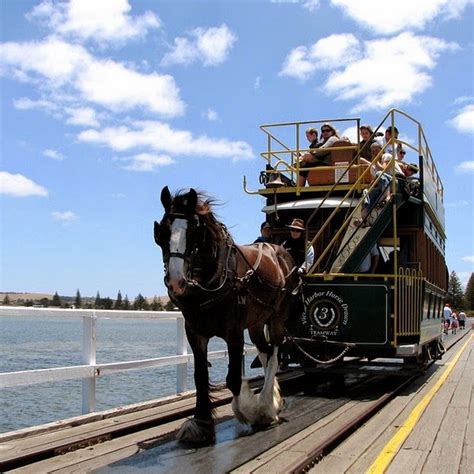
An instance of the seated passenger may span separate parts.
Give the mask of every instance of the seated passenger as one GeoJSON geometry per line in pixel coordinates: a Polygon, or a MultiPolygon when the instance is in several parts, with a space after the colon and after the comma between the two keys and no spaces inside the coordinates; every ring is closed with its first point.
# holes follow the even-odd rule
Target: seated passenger
{"type": "MultiPolygon", "coordinates": [[[[321,128],[322,141],[317,143],[315,149],[303,156],[300,162],[300,168],[309,168],[321,166],[329,166],[332,164],[330,160],[330,151],[324,150],[324,148],[332,147],[339,139],[337,131],[331,124],[324,123],[321,128]]],[[[298,179],[298,183],[301,187],[305,186],[309,171],[300,171],[298,179]]]]}
{"type": "Polygon", "coordinates": [[[390,153],[390,155],[393,151],[392,144],[389,143],[392,137],[392,135],[394,139],[398,139],[399,132],[396,126],[389,126],[385,131],[385,143],[387,143],[387,145],[385,148],[385,153],[390,153]]]}
{"type": "Polygon", "coordinates": [[[376,142],[374,138],[370,139],[370,138],[373,133],[373,131],[370,125],[365,124],[360,126],[359,131],[360,136],[361,140],[359,143],[360,157],[370,161],[372,160],[371,145],[376,142]]]}
{"type": "MultiPolygon", "coordinates": [[[[367,222],[367,218],[371,211],[377,205],[383,206],[391,199],[390,186],[392,179],[392,174],[386,172],[388,168],[387,163],[384,168],[376,173],[376,177],[380,177],[376,185],[365,197],[364,203],[361,210],[361,220],[354,220],[354,225],[364,227],[371,225],[367,222]]],[[[403,191],[410,195],[416,195],[412,189],[419,188],[419,182],[412,177],[419,171],[417,164],[410,164],[395,162],[395,175],[397,182],[397,192],[403,191]]]]}

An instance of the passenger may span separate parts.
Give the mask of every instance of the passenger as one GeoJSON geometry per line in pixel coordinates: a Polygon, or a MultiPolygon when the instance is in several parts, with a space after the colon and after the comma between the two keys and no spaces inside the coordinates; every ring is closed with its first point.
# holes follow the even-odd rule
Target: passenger
{"type": "Polygon", "coordinates": [[[459,321],[459,328],[461,329],[465,329],[465,326],[466,316],[465,312],[461,310],[459,313],[458,317],[459,321]]]}
{"type": "Polygon", "coordinates": [[[291,224],[286,226],[290,229],[290,237],[283,242],[282,245],[290,253],[294,260],[296,267],[298,267],[298,274],[306,273],[308,269],[312,266],[314,259],[314,252],[313,247],[306,242],[305,237],[305,224],[303,219],[296,218],[292,220],[291,224]]]}
{"type": "MultiPolygon", "coordinates": [[[[419,189],[419,182],[414,180],[414,176],[419,170],[417,164],[406,164],[397,161],[391,164],[392,156],[388,154],[384,154],[379,162],[375,164],[374,168],[381,168],[375,172],[375,177],[380,177],[375,186],[366,196],[361,211],[361,219],[354,220],[354,225],[361,227],[366,227],[370,225],[367,221],[367,217],[376,205],[383,206],[390,201],[391,197],[390,185],[392,180],[392,170],[395,169],[395,174],[397,181],[397,192],[403,190],[409,195],[416,195],[417,189],[419,189]]],[[[378,144],[373,144],[373,149],[378,150],[378,144]]]]}
{"type": "Polygon", "coordinates": [[[451,315],[451,327],[452,333],[453,335],[457,333],[458,325],[459,327],[458,321],[458,317],[455,311],[453,311],[451,315]]]}
{"type": "MultiPolygon", "coordinates": [[[[300,168],[307,168],[323,166],[329,166],[332,164],[330,160],[330,151],[324,150],[322,149],[332,147],[334,143],[340,140],[336,129],[330,123],[324,123],[321,128],[321,133],[322,141],[317,143],[315,149],[302,156],[300,163],[300,168]]],[[[309,171],[300,171],[298,179],[298,183],[301,187],[305,186],[309,171]]],[[[308,129],[312,131],[316,129],[308,129]]]]}
{"type": "Polygon", "coordinates": [[[444,333],[448,335],[448,330],[450,326],[451,316],[452,312],[451,307],[449,303],[446,303],[443,310],[444,329],[444,333]]]}
{"type": "Polygon", "coordinates": [[[261,235],[253,242],[255,243],[263,243],[267,242],[270,243],[271,241],[271,225],[266,221],[262,223],[260,227],[260,231],[261,235]]]}
{"type": "Polygon", "coordinates": [[[380,256],[379,255],[379,251],[376,243],[370,250],[364,259],[361,263],[356,273],[368,273],[373,274],[377,268],[380,256]]]}
{"type": "Polygon", "coordinates": [[[399,132],[396,126],[389,126],[385,131],[385,142],[387,145],[384,150],[385,153],[393,154],[393,148],[391,143],[390,142],[392,136],[395,140],[398,139],[399,132]]]}
{"type": "Polygon", "coordinates": [[[373,133],[372,126],[365,124],[360,126],[359,131],[360,136],[361,140],[359,143],[360,157],[370,161],[372,160],[371,145],[376,142],[374,138],[370,139],[373,133]]]}
{"type": "MultiPolygon", "coordinates": [[[[319,161],[312,151],[304,154],[300,159],[300,164],[299,162],[300,169],[315,166],[322,166],[325,164],[319,164],[319,161]]],[[[309,149],[316,149],[318,145],[318,132],[316,128],[311,127],[307,129],[305,133],[307,139],[309,143],[310,141],[309,149]]],[[[300,171],[299,180],[300,186],[304,186],[308,175],[308,171],[300,171]]]]}

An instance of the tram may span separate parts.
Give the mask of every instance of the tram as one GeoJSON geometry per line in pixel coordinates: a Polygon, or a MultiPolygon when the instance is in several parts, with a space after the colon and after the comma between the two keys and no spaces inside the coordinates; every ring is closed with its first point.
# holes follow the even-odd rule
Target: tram
{"type": "Polygon", "coordinates": [[[327,123],[341,130],[355,129],[358,136],[360,118],[336,119],[267,124],[260,127],[266,138],[267,146],[261,154],[266,166],[260,174],[258,191],[250,191],[244,176],[244,192],[264,197],[265,220],[272,225],[272,243],[282,243],[289,234],[288,225],[296,218],[304,219],[307,245],[313,247],[315,258],[302,278],[300,296],[293,315],[287,323],[288,338],[282,349],[282,357],[287,365],[295,364],[306,372],[367,366],[368,362],[402,370],[419,370],[442,355],[442,314],[448,283],[448,273],[445,261],[445,232],[443,186],[421,124],[407,113],[393,108],[383,118],[368,141],[372,140],[388,127],[395,127],[401,131],[399,139],[394,133],[371,162],[362,160],[365,146],[342,138],[329,148],[327,166],[308,168],[307,185],[299,185],[301,155],[308,151],[305,136],[305,129],[327,123]],[[390,200],[373,207],[365,217],[362,210],[369,194],[378,186],[380,177],[372,175],[373,166],[389,148],[395,163],[397,146],[402,146],[407,153],[406,161],[418,163],[419,171],[408,190],[395,174],[395,166],[391,167],[390,200]],[[374,247],[379,251],[379,262],[373,274],[359,272],[360,265],[374,247]],[[366,218],[368,225],[360,225],[366,218]]]}

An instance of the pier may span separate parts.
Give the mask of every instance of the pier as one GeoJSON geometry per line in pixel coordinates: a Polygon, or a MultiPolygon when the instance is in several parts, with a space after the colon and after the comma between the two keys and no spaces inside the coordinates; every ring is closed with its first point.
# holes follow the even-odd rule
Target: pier
{"type": "MultiPolygon", "coordinates": [[[[3,472],[144,472],[304,472],[392,472],[452,472],[469,473],[474,462],[472,440],[473,426],[472,394],[474,359],[474,343],[469,322],[467,329],[445,337],[446,355],[418,376],[390,376],[372,371],[346,376],[343,384],[338,380],[323,380],[310,394],[305,388],[302,374],[294,371],[280,373],[280,381],[286,401],[281,423],[261,432],[241,425],[234,419],[230,405],[231,393],[223,386],[217,391],[214,403],[218,421],[216,445],[192,450],[178,445],[173,437],[185,418],[191,416],[194,405],[193,391],[157,400],[86,415],[0,435],[0,467],[3,472]]],[[[257,378],[251,382],[257,391],[261,381],[257,378]]]]}

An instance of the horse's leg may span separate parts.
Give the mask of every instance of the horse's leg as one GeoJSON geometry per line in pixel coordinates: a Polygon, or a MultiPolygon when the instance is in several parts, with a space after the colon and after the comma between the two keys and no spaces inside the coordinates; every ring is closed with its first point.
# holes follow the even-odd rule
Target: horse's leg
{"type": "Polygon", "coordinates": [[[268,364],[265,373],[265,378],[264,385],[258,399],[259,410],[263,423],[278,421],[278,414],[281,410],[283,405],[278,382],[276,375],[279,366],[278,357],[278,346],[274,346],[272,354],[268,357],[268,364]]]}
{"type": "Polygon", "coordinates": [[[235,333],[230,336],[227,341],[229,362],[228,371],[226,379],[227,386],[233,395],[232,408],[237,419],[243,423],[247,422],[246,416],[241,410],[241,395],[243,383],[245,386],[244,393],[253,395],[248,386],[247,382],[242,380],[242,362],[244,341],[243,330],[236,330],[235,333]]]}
{"type": "Polygon", "coordinates": [[[208,338],[201,336],[196,333],[186,324],[186,334],[194,355],[194,377],[196,389],[196,402],[194,418],[186,421],[182,426],[177,435],[177,439],[182,442],[190,443],[196,445],[207,445],[215,442],[215,433],[209,390],[209,379],[207,355],[208,338]]]}

